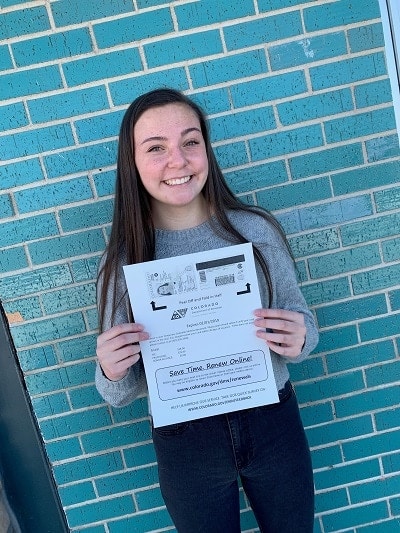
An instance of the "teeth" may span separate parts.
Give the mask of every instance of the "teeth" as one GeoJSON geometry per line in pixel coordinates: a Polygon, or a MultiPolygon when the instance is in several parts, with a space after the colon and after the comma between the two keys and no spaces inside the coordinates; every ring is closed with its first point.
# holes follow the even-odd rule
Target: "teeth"
{"type": "Polygon", "coordinates": [[[164,182],[168,185],[178,185],[186,183],[191,179],[191,176],[186,176],[186,177],[174,179],[167,180],[164,182]]]}

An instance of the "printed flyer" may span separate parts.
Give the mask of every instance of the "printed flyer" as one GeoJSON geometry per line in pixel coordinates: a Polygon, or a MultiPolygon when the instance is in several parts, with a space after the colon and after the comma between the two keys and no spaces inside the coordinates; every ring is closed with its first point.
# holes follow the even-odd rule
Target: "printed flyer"
{"type": "Polygon", "coordinates": [[[140,343],[149,391],[154,426],[157,427],[277,402],[278,395],[273,373],[268,345],[256,336],[253,311],[261,307],[258,283],[251,243],[246,243],[198,253],[125,266],[124,271],[135,321],[143,324],[151,339],[140,343]]]}

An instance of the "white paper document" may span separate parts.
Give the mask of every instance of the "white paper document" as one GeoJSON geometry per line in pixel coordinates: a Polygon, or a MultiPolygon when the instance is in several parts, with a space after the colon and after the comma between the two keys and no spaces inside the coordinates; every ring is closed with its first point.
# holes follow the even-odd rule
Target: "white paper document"
{"type": "Polygon", "coordinates": [[[124,271],[135,321],[142,324],[150,336],[149,340],[140,343],[148,386],[154,426],[157,427],[277,402],[278,395],[273,373],[268,345],[256,336],[253,311],[261,306],[258,283],[251,244],[247,243],[181,256],[125,266],[124,271]]]}

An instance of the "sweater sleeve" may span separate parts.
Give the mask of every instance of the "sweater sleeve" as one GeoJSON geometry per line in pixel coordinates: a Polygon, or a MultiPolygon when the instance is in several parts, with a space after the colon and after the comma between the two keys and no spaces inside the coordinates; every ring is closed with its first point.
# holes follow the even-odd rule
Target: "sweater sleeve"
{"type": "MultiPolygon", "coordinates": [[[[127,405],[140,395],[147,393],[147,385],[145,375],[143,362],[141,358],[129,370],[126,376],[120,380],[116,381],[109,380],[104,374],[98,361],[96,366],[95,379],[96,388],[105,401],[114,407],[121,407],[127,405]]],[[[118,277],[117,290],[117,302],[119,302],[113,321],[112,318],[112,292],[110,288],[107,297],[104,320],[104,330],[109,330],[112,326],[129,322],[129,302],[123,273],[121,272],[118,277]]],[[[102,285],[100,277],[97,288],[97,292],[98,302],[102,285]]],[[[109,286],[113,286],[112,282],[109,286]]]]}

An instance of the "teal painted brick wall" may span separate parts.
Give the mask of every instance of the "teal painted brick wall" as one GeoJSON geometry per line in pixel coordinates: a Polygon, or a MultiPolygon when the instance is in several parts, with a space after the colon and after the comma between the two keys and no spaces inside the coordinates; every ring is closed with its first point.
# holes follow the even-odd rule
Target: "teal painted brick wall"
{"type": "MultiPolygon", "coordinates": [[[[97,328],[95,281],[98,262],[110,232],[118,129],[125,107],[140,93],[165,84],[185,91],[208,110],[215,152],[234,192],[248,202],[270,208],[284,226],[297,261],[302,290],[317,319],[321,333],[320,345],[305,363],[290,367],[312,452],[316,489],[315,532],[390,533],[400,528],[400,235],[400,152],[388,75],[378,0],[245,0],[241,1],[187,0],[44,1],[2,0],[0,24],[0,297],[8,316],[21,367],[71,531],[78,533],[140,533],[175,531],[160,496],[146,397],[118,410],[104,404],[93,385],[97,328]]],[[[242,531],[257,532],[257,526],[245,495],[241,491],[242,531]]]]}

